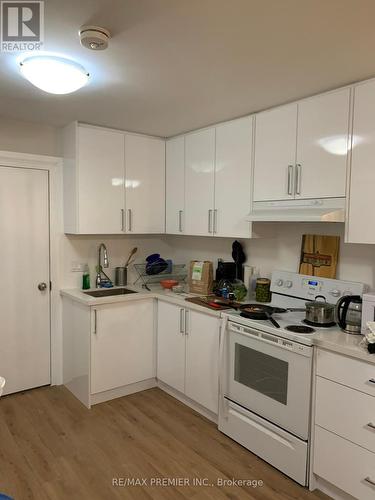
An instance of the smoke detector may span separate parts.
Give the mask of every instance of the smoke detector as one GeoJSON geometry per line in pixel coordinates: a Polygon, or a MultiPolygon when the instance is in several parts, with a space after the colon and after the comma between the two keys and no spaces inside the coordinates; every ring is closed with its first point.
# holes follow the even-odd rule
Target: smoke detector
{"type": "Polygon", "coordinates": [[[79,36],[81,45],[91,50],[105,50],[108,46],[111,36],[110,32],[106,29],[101,27],[88,25],[89,26],[82,26],[79,31],[79,36]]]}

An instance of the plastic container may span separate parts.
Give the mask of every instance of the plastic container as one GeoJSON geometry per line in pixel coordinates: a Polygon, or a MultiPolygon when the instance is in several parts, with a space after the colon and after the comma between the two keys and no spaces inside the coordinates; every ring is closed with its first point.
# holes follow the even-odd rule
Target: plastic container
{"type": "Polygon", "coordinates": [[[89,267],[86,263],[84,270],[82,278],[82,288],[83,290],[87,290],[90,289],[91,285],[90,284],[90,276],[89,267]]]}

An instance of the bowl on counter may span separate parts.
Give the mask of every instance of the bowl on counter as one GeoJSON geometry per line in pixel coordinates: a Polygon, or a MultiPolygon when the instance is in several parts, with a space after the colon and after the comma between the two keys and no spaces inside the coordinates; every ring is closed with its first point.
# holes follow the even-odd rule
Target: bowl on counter
{"type": "Polygon", "coordinates": [[[160,281],[160,285],[165,289],[171,289],[177,285],[178,285],[179,282],[177,280],[169,279],[165,279],[160,281]]]}

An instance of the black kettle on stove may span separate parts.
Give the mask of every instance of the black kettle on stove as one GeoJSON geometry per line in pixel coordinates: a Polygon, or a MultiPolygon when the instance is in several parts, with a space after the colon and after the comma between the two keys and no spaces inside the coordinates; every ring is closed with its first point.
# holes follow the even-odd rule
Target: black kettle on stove
{"type": "Polygon", "coordinates": [[[362,298],[358,295],[348,295],[340,298],[336,305],[336,320],[340,328],[347,333],[352,334],[361,334],[362,308],[362,298]]]}

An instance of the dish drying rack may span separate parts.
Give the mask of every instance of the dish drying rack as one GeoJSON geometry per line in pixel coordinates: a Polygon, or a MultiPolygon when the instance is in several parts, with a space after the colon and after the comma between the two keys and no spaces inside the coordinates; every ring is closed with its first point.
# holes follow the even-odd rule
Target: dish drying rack
{"type": "Polygon", "coordinates": [[[148,285],[153,284],[159,283],[162,279],[173,279],[180,282],[186,282],[187,274],[186,264],[173,264],[171,272],[167,269],[157,274],[150,275],[146,273],[146,263],[142,263],[140,264],[134,264],[134,268],[138,276],[134,282],[134,286],[141,281],[142,283],[142,287],[150,291],[148,285]]]}

